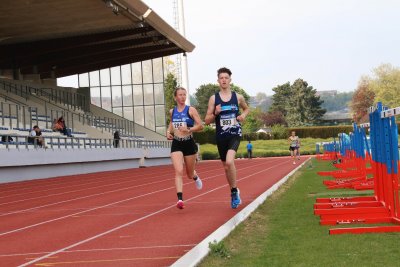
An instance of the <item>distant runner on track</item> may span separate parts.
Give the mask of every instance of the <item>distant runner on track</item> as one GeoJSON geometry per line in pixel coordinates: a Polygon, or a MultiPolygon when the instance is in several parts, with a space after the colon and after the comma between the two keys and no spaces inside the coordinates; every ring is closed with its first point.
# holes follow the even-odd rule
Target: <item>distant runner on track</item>
{"type": "Polygon", "coordinates": [[[290,135],[288,139],[290,153],[293,160],[293,164],[296,164],[296,158],[298,150],[299,144],[299,137],[297,136],[296,135],[295,131],[292,131],[291,133],[291,137],[290,135]]]}
{"type": "Polygon", "coordinates": [[[203,128],[202,122],[197,111],[194,107],[188,106],[185,103],[187,95],[186,89],[179,87],[174,90],[174,98],[177,104],[170,112],[171,120],[167,132],[167,139],[172,140],[171,153],[171,158],[175,171],[175,182],[178,200],[177,204],[177,208],[182,209],[184,208],[183,195],[183,183],[182,179],[184,172],[184,165],[186,168],[186,173],[189,179],[194,179],[197,189],[202,189],[202,181],[195,171],[195,167],[197,150],[197,146],[194,141],[192,133],[194,132],[201,131],[203,128]]]}

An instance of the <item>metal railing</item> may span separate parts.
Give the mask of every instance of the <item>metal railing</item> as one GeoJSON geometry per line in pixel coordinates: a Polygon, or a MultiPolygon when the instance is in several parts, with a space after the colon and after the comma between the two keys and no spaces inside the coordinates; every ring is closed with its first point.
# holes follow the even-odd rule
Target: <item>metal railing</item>
{"type": "Polygon", "coordinates": [[[45,100],[49,103],[59,104],[65,106],[67,110],[76,110],[89,111],[89,103],[86,96],[82,94],[72,92],[68,92],[64,90],[52,88],[39,88],[33,87],[26,85],[17,84],[0,80],[0,83],[7,92],[13,93],[28,100],[29,96],[35,96],[39,97],[43,100],[45,100]]]}
{"type": "MultiPolygon", "coordinates": [[[[23,98],[27,101],[31,97],[43,101],[44,111],[38,117],[46,117],[50,119],[45,121],[46,125],[44,126],[48,129],[51,124],[53,119],[63,116],[69,129],[70,127],[74,132],[74,119],[76,119],[84,125],[88,125],[97,128],[103,132],[106,131],[112,133],[119,130],[120,134],[131,136],[135,136],[135,123],[124,118],[120,119],[96,116],[89,112],[83,113],[74,113],[72,110],[64,109],[51,102],[46,99],[42,99],[41,96],[46,95],[44,89],[39,89],[26,86],[9,83],[0,80],[0,84],[7,93],[11,93],[23,98]],[[57,109],[49,109],[48,105],[54,105],[57,109]]],[[[61,98],[67,95],[62,93],[48,95],[49,99],[53,98],[59,100],[61,105],[63,103],[61,98]]],[[[32,125],[29,115],[26,120],[29,124],[23,123],[23,125],[32,125]]],[[[11,96],[6,95],[7,98],[14,102],[18,102],[18,100],[13,100],[11,96]]],[[[20,122],[20,116],[15,118],[18,125],[20,122]]],[[[27,107],[29,108],[39,110],[35,107],[27,107]]],[[[37,117],[35,121],[39,121],[37,117]]],[[[11,120],[10,122],[10,128],[11,126],[11,120]]]]}
{"type": "Polygon", "coordinates": [[[0,148],[11,149],[18,149],[22,148],[29,149],[40,149],[44,148],[49,149],[80,149],[109,148],[118,149],[123,148],[127,149],[134,148],[170,148],[172,143],[171,141],[158,141],[138,140],[118,139],[120,140],[111,139],[89,138],[72,138],[60,137],[44,136],[43,139],[45,143],[42,147],[39,146],[36,139],[30,142],[28,140],[28,136],[12,134],[1,134],[1,139],[5,141],[0,141],[0,148]],[[11,136],[12,142],[10,139],[11,136]]]}
{"type": "Polygon", "coordinates": [[[10,103],[0,102],[0,125],[9,126],[11,130],[14,127],[19,128],[29,126],[31,129],[33,125],[41,125],[47,129],[51,128],[54,119],[57,119],[63,116],[67,126],[73,131],[75,131],[75,119],[84,125],[88,125],[97,128],[103,132],[106,131],[113,133],[118,130],[121,135],[134,136],[134,123],[126,120],[95,116],[91,114],[76,114],[72,112],[61,110],[56,110],[48,108],[46,104],[45,104],[43,113],[36,107],[31,107],[24,105],[10,103]]]}

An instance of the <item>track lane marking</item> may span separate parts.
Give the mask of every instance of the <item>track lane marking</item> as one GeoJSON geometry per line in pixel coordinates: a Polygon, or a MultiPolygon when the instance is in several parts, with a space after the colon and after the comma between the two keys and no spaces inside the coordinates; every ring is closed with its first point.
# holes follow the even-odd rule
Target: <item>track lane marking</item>
{"type": "Polygon", "coordinates": [[[165,257],[159,257],[143,258],[145,257],[140,258],[136,258],[116,259],[112,259],[92,260],[70,261],[71,262],[58,262],[38,263],[34,265],[36,266],[49,267],[59,265],[65,265],[69,264],[70,265],[72,264],[97,263],[99,264],[108,262],[110,263],[114,262],[127,261],[149,260],[157,260],[174,259],[178,259],[181,257],[179,256],[167,256],[165,257]]]}
{"type": "MultiPolygon", "coordinates": [[[[145,246],[132,247],[118,248],[120,247],[114,248],[106,248],[90,249],[72,250],[60,252],[63,253],[67,253],[65,254],[72,253],[90,252],[107,251],[130,250],[143,249],[149,249],[166,248],[187,247],[193,247],[198,244],[180,244],[176,245],[165,245],[145,246]]],[[[39,255],[51,253],[52,252],[32,252],[30,253],[26,253],[8,254],[0,255],[0,257],[13,257],[39,255]]]]}
{"type": "MultiPolygon", "coordinates": [[[[109,230],[96,235],[65,247],[38,258],[29,262],[19,265],[19,267],[24,267],[42,260],[60,253],[67,250],[88,242],[108,234],[136,223],[163,212],[167,210],[172,208],[176,208],[175,202],[174,204],[166,207],[162,209],[158,210],[140,218],[136,219],[132,221],[116,227],[109,230]]],[[[271,169],[287,163],[287,161],[280,163],[273,166],[251,174],[241,178],[236,181],[241,181],[260,173],[267,171],[271,169]]],[[[213,189],[207,191],[194,197],[190,198],[186,200],[187,202],[191,200],[196,199],[210,193],[220,189],[228,186],[228,184],[224,184],[213,189]]],[[[254,167],[253,165],[249,167],[254,167]]],[[[225,175],[224,173],[221,175],[225,175]]],[[[245,169],[247,168],[242,168],[245,169]]]]}

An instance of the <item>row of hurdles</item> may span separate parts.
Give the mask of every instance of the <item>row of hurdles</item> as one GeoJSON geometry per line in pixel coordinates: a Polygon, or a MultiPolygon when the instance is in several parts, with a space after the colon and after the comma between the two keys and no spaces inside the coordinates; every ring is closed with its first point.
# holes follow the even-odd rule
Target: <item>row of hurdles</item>
{"type": "Polygon", "coordinates": [[[323,154],[318,154],[321,145],[317,144],[317,160],[331,160],[338,170],[327,172],[318,172],[319,175],[333,177],[333,180],[325,180],[324,183],[329,189],[346,188],[360,190],[373,190],[373,195],[369,196],[364,195],[349,197],[317,198],[314,207],[314,214],[320,216],[320,225],[329,225],[370,224],[384,224],[375,226],[354,226],[342,228],[338,227],[329,230],[329,234],[360,233],[395,232],[400,232],[399,176],[398,171],[399,162],[398,129],[395,118],[396,115],[400,115],[400,107],[392,109],[385,107],[379,102],[375,107],[371,107],[369,111],[370,123],[358,125],[353,124],[353,132],[348,135],[343,133],[339,135],[338,141],[323,144],[323,154]],[[366,131],[369,127],[369,138],[366,131]]]}

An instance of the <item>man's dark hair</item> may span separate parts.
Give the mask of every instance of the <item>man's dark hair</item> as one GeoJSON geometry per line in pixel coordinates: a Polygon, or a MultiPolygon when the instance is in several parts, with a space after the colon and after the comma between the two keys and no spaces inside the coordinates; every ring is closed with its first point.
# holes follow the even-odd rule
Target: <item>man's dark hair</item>
{"type": "Polygon", "coordinates": [[[34,128],[32,129],[35,129],[40,128],[36,125],[32,127],[34,128]]]}
{"type": "Polygon", "coordinates": [[[225,67],[221,67],[223,68],[218,69],[217,74],[218,78],[221,73],[227,73],[230,77],[232,74],[231,70],[225,67]]]}

